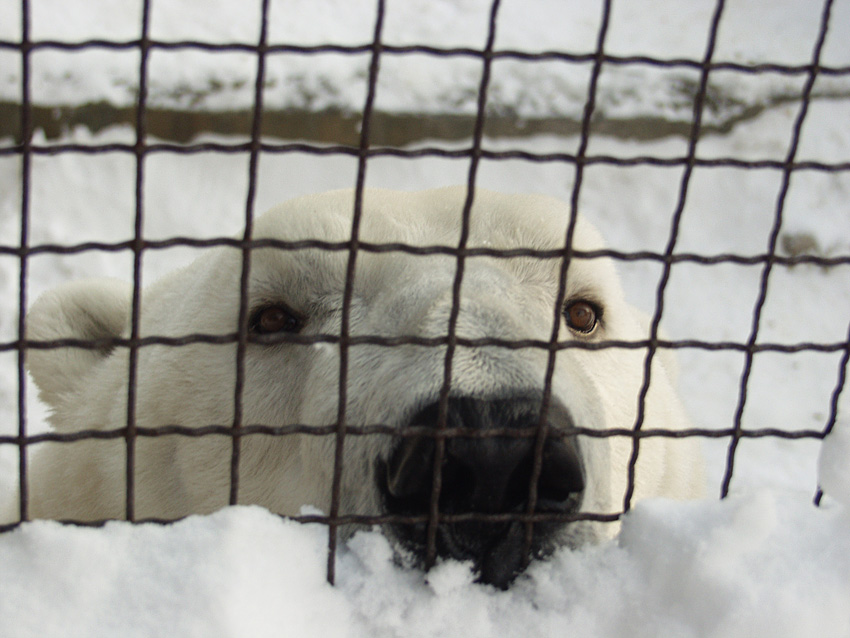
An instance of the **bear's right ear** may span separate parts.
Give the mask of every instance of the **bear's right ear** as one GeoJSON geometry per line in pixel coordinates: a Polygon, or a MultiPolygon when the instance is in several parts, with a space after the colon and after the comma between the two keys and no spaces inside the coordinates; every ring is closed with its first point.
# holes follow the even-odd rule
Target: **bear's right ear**
{"type": "MultiPolygon", "coordinates": [[[[99,279],[66,284],[44,294],[34,303],[25,318],[27,341],[50,341],[63,339],[96,340],[121,337],[129,320],[132,290],[129,284],[115,280],[99,279]]],[[[54,408],[62,396],[75,390],[96,364],[106,358],[111,351],[109,347],[93,349],[69,347],[47,348],[31,348],[27,350],[26,360],[29,371],[40,391],[41,399],[54,408]]]]}

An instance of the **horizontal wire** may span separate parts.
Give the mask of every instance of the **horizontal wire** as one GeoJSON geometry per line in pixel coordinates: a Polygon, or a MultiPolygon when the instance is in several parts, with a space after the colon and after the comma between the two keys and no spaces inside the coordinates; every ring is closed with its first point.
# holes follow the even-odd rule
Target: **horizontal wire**
{"type": "MultiPolygon", "coordinates": [[[[809,429],[791,430],[777,428],[733,429],[689,428],[685,429],[651,428],[636,430],[625,428],[595,428],[574,426],[550,430],[550,438],[564,438],[574,436],[582,436],[590,438],[623,438],[636,439],[653,438],[702,438],[717,439],[739,434],[744,438],[823,439],[825,435],[822,430],[809,429]]],[[[251,436],[273,436],[280,437],[298,435],[321,436],[335,436],[335,425],[320,426],[301,424],[275,426],[256,424],[247,424],[235,429],[232,425],[183,426],[173,424],[154,427],[135,426],[134,433],[137,438],[157,438],[167,436],[180,436],[190,438],[221,436],[235,439],[251,436]]],[[[472,428],[452,427],[437,430],[423,426],[411,426],[403,428],[382,424],[365,425],[361,426],[346,424],[346,432],[356,436],[372,436],[381,435],[396,438],[422,438],[443,439],[456,438],[477,439],[500,438],[534,438],[537,434],[537,428],[489,428],[485,430],[472,428]]],[[[58,432],[52,431],[23,436],[15,435],[0,435],[0,444],[31,446],[46,443],[72,443],[89,440],[106,440],[121,439],[127,435],[127,427],[108,429],[88,429],[71,432],[58,432]]]]}
{"type": "MultiPolygon", "coordinates": [[[[506,513],[439,513],[439,519],[445,523],[454,523],[480,521],[493,523],[518,521],[523,522],[571,522],[582,521],[617,522],[622,514],[614,513],[580,512],[581,513],[547,512],[524,513],[526,512],[506,513]]],[[[386,524],[418,524],[427,523],[428,514],[418,515],[382,514],[378,515],[346,514],[333,517],[315,514],[290,516],[275,514],[283,520],[291,520],[302,524],[343,525],[353,525],[370,526],[386,524]]],[[[69,526],[99,528],[111,522],[122,522],[122,519],[102,519],[89,521],[65,519],[54,520],[54,522],[69,526]]],[[[170,518],[149,517],[145,518],[136,518],[132,523],[141,524],[169,525],[184,520],[186,516],[170,518]]],[[[7,524],[0,524],[0,534],[21,526],[21,521],[7,524]]]]}
{"type": "MultiPolygon", "coordinates": [[[[732,157],[702,158],[642,156],[625,157],[608,155],[588,155],[579,159],[572,153],[534,153],[517,149],[497,151],[482,148],[477,152],[482,158],[497,161],[520,159],[538,163],[561,162],[574,164],[580,162],[585,166],[606,165],[626,167],[649,166],[673,168],[691,164],[697,167],[712,168],[730,168],[836,172],[850,171],[850,161],[836,162],[823,162],[808,160],[789,162],[764,158],[748,160],[732,157]]],[[[206,142],[190,144],[164,143],[133,144],[129,143],[84,144],[74,143],[39,144],[26,144],[27,151],[35,155],[56,155],[66,153],[99,154],[112,152],[134,154],[141,152],[148,154],[161,153],[187,154],[204,153],[249,153],[253,145],[248,141],[236,143],[206,142]]],[[[432,157],[455,159],[468,159],[474,151],[470,148],[450,149],[435,146],[410,148],[382,147],[378,146],[362,151],[369,157],[391,157],[413,159],[432,157]]],[[[348,155],[356,158],[361,152],[356,147],[345,145],[325,145],[302,143],[276,143],[262,142],[259,149],[267,153],[301,153],[319,155],[348,155]]],[[[20,144],[0,146],[0,156],[20,153],[24,147],[20,144]]]]}
{"type": "MultiPolygon", "coordinates": [[[[259,239],[248,240],[226,237],[199,238],[187,237],[172,237],[160,240],[130,240],[119,242],[85,242],[78,244],[34,244],[23,247],[0,245],[0,256],[28,257],[41,254],[67,255],[88,252],[117,252],[134,250],[138,245],[143,250],[160,250],[178,247],[211,248],[222,246],[234,248],[264,249],[271,248],[289,251],[316,249],[327,251],[348,251],[351,245],[349,241],[259,239]]],[[[612,249],[582,250],[574,249],[571,254],[575,259],[588,259],[609,258],[622,261],[654,261],[662,263],[692,263],[703,265],[733,264],[738,265],[759,265],[767,262],[788,267],[805,264],[827,267],[850,265],[850,254],[827,257],[812,255],[782,256],[771,254],[744,255],[729,253],[706,255],[691,253],[678,253],[669,256],[651,251],[638,251],[626,252],[612,249]]],[[[400,242],[380,243],[358,241],[358,250],[379,254],[397,252],[420,256],[439,255],[471,257],[561,259],[565,252],[561,249],[539,249],[525,248],[503,249],[487,247],[460,248],[444,245],[414,245],[400,242]]]]}
{"type": "MultiPolygon", "coordinates": [[[[706,68],[711,71],[730,71],[748,74],[772,73],[790,75],[803,75],[811,72],[812,64],[791,65],[767,62],[747,64],[729,61],[708,62],[685,58],[664,58],[641,55],[618,55],[607,53],[574,53],[554,50],[532,51],[511,49],[498,49],[485,54],[496,60],[512,60],[533,62],[548,61],[560,61],[569,63],[590,64],[599,59],[606,64],[701,69],[706,68]]],[[[130,50],[138,49],[142,43],[138,39],[120,40],[93,39],[78,41],[65,41],[49,39],[23,42],[5,39],[0,41],[0,49],[30,52],[41,50],[51,50],[74,52],[89,49],[130,50]]],[[[261,46],[265,55],[284,54],[313,55],[328,54],[351,55],[370,55],[375,45],[371,43],[344,45],[328,43],[309,45],[287,44],[268,44],[261,46]]],[[[261,49],[260,45],[238,42],[209,42],[194,40],[171,41],[150,39],[144,45],[151,50],[195,50],[214,53],[231,52],[256,54],[261,49]]],[[[394,45],[381,42],[381,55],[425,55],[437,57],[461,57],[484,58],[484,50],[468,47],[442,47],[426,45],[394,45]]],[[[818,73],[824,75],[850,75],[850,66],[818,65],[818,73]]]]}
{"type": "MultiPolygon", "coordinates": [[[[805,352],[829,353],[847,351],[848,345],[845,341],[831,342],[757,343],[752,345],[740,342],[730,341],[713,342],[693,339],[675,340],[616,340],[582,341],[566,340],[553,343],[547,340],[454,337],[455,344],[469,348],[495,347],[509,350],[536,349],[551,351],[573,350],[638,349],[689,349],[762,353],[767,352],[790,354],[805,352]]],[[[75,348],[89,350],[105,350],[118,347],[131,348],[156,346],[179,347],[195,344],[223,345],[237,343],[238,333],[217,334],[193,333],[177,337],[147,336],[136,339],[119,337],[98,339],[67,338],[50,340],[15,340],[0,343],[0,352],[22,349],[35,350],[48,350],[62,348],[75,348]]],[[[348,336],[343,340],[339,335],[325,333],[312,335],[291,334],[273,335],[248,335],[248,342],[265,346],[288,344],[296,345],[335,344],[344,343],[348,346],[367,346],[397,347],[404,346],[439,347],[449,344],[448,336],[435,337],[363,335],[348,336]]]]}

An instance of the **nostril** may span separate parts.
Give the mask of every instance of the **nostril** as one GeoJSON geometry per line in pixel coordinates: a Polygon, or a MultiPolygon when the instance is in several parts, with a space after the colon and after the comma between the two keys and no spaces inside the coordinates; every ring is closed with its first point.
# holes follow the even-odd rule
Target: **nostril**
{"type": "MultiPolygon", "coordinates": [[[[529,498],[534,462],[534,439],[518,440],[495,438],[488,446],[482,439],[462,447],[463,455],[451,454],[443,469],[443,486],[444,504],[458,511],[514,512],[525,508],[529,498]]],[[[576,496],[582,493],[585,485],[581,461],[575,443],[569,439],[549,438],[544,444],[536,491],[538,505],[547,509],[559,509],[575,505],[576,496]]],[[[448,450],[455,450],[450,441],[448,450]]]]}
{"type": "MultiPolygon", "coordinates": [[[[534,439],[497,437],[490,439],[450,439],[447,443],[440,505],[450,511],[513,512],[523,509],[528,502],[533,471],[535,443],[534,439]]],[[[570,439],[548,438],[544,444],[537,486],[537,502],[544,508],[561,509],[575,505],[576,496],[584,491],[584,479],[581,462],[575,443],[570,439]]]]}
{"type": "Polygon", "coordinates": [[[470,509],[470,502],[479,485],[478,479],[471,468],[450,458],[442,467],[441,471],[442,479],[440,504],[442,509],[452,511],[470,509]]]}
{"type": "Polygon", "coordinates": [[[554,503],[562,503],[584,490],[585,484],[581,461],[578,451],[573,441],[569,439],[550,439],[545,442],[538,486],[538,500],[554,503]]]}
{"type": "Polygon", "coordinates": [[[494,513],[511,511],[521,504],[528,492],[533,442],[525,438],[499,437],[483,437],[467,438],[459,437],[446,440],[446,461],[443,467],[443,473],[446,479],[442,493],[445,497],[442,502],[451,511],[465,511],[494,513]]]}
{"type": "Polygon", "coordinates": [[[533,457],[529,454],[514,470],[510,477],[504,499],[504,506],[507,511],[518,511],[524,508],[528,500],[531,479],[533,466],[533,457]]]}
{"type": "Polygon", "coordinates": [[[425,496],[430,493],[432,481],[432,473],[434,449],[434,440],[430,437],[415,437],[404,441],[391,456],[386,467],[386,486],[390,495],[398,499],[408,499],[425,496]]]}

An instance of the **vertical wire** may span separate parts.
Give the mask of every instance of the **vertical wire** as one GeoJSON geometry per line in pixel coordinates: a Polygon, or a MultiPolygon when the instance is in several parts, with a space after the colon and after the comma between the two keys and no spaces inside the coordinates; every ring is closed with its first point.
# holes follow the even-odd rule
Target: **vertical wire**
{"type": "Polygon", "coordinates": [[[354,285],[365,182],[369,151],[372,115],[374,107],[382,46],[381,41],[385,9],[384,0],[377,0],[366,100],[364,106],[358,155],[358,165],[353,205],[352,222],[341,314],[339,350],[340,360],[337,416],[335,436],[334,463],[331,490],[331,503],[328,522],[329,526],[328,543],[327,579],[330,584],[335,583],[336,549],[338,532],[346,425],[348,370],[349,357],[351,308],[354,292],[354,285]]]}
{"type": "Polygon", "coordinates": [[[248,336],[249,294],[251,263],[251,241],[253,236],[254,212],[256,196],[258,167],[261,151],[264,79],[267,48],[269,0],[261,0],[261,19],[259,40],[257,50],[257,71],[255,81],[249,161],[248,188],[247,188],[243,236],[241,244],[242,258],[240,281],[237,346],[236,351],[231,450],[229,504],[234,506],[238,503],[241,444],[240,431],[243,425],[243,399],[245,380],[245,360],[248,336]]]}
{"type": "Polygon", "coordinates": [[[465,262],[465,252],[470,233],[472,207],[474,202],[477,171],[481,156],[481,146],[486,116],[487,93],[490,80],[500,0],[493,0],[490,9],[487,40],[482,54],[483,66],[477,97],[477,109],[471,149],[465,201],[462,211],[461,230],[457,249],[456,270],[452,288],[452,301],[447,330],[447,340],[444,364],[443,383],[440,390],[433,466],[432,490],[430,496],[428,523],[426,533],[426,568],[433,566],[436,556],[436,539],[439,522],[439,500],[442,487],[442,467],[445,450],[445,437],[440,434],[447,428],[448,404],[453,371],[453,358],[457,343],[457,324],[460,312],[461,294],[465,262]]]}
{"type": "MultiPolygon", "coordinates": [[[[662,274],[656,293],[655,311],[650,326],[649,345],[644,362],[643,382],[639,393],[637,415],[633,429],[636,434],[641,430],[645,419],[646,402],[651,382],[652,363],[658,346],[658,334],[664,307],[664,296],[672,270],[672,259],[678,239],[679,230],[685,207],[691,178],[695,164],[696,149],[700,135],[704,104],[706,99],[710,69],[721,19],[726,0],[718,0],[712,17],[705,54],[703,58],[700,82],[694,101],[694,111],[684,169],[681,179],[677,204],[672,217],[670,233],[665,251],[662,274]]],[[[636,467],[640,450],[640,438],[635,436],[632,441],[632,452],[628,463],[626,492],[624,497],[623,512],[629,512],[634,494],[636,467]]]]}
{"type": "Polygon", "coordinates": [[[746,405],[748,384],[751,373],[756,343],[758,339],[761,317],[767,296],[768,280],[774,264],[779,234],[781,229],[786,198],[789,191],[794,161],[796,157],[804,121],[807,114],[812,91],[818,74],[821,54],[825,43],[833,0],[826,0],[823,8],[818,39],[814,49],[812,63],[802,95],[802,103],[793,126],[791,143],[784,163],[782,184],[777,198],[774,222],[769,237],[767,257],[761,275],[759,292],[754,309],[751,331],[746,346],[745,362],[740,382],[739,399],[734,418],[734,430],[727,451],[726,467],[721,488],[721,499],[728,495],[734,469],[735,454],[741,437],[743,413],[746,405]]]}
{"type": "Polygon", "coordinates": [[[18,387],[18,418],[19,458],[18,476],[19,488],[19,515],[21,523],[29,519],[29,495],[27,473],[28,468],[27,461],[26,369],[25,320],[27,301],[28,252],[32,158],[32,129],[30,71],[31,55],[29,0],[22,0],[21,39],[22,102],[20,124],[21,128],[20,135],[21,171],[22,175],[19,280],[18,315],[18,350],[17,365],[18,387]]]}
{"type": "MultiPolygon", "coordinates": [[[[570,215],[564,240],[564,254],[560,261],[559,278],[554,309],[542,398],[536,436],[531,477],[529,481],[528,499],[526,514],[531,515],[535,512],[538,496],[538,484],[542,469],[542,458],[545,443],[549,430],[547,417],[551,402],[552,389],[564,303],[566,298],[568,270],[572,258],[573,248],[573,238],[578,216],[580,190],[582,185],[586,154],[589,143],[592,119],[595,109],[598,82],[601,75],[604,57],[604,45],[610,22],[611,0],[604,0],[603,5],[594,58],[582,120],[579,146],[575,157],[575,176],[570,201],[570,215]]],[[[526,561],[533,541],[534,522],[530,519],[525,522],[524,555],[526,561]]]]}
{"type": "Polygon", "coordinates": [[[131,327],[128,357],[128,379],[125,442],[126,455],[125,478],[125,518],[129,521],[135,520],[135,497],[136,425],[136,408],[141,301],[144,212],[144,164],[146,152],[146,109],[148,64],[151,45],[149,37],[150,10],[151,0],[144,0],[142,11],[142,29],[139,42],[140,51],[139,86],[135,123],[136,131],[136,141],[134,147],[134,154],[136,159],[134,232],[132,245],[133,257],[133,290],[131,304],[131,327]]]}

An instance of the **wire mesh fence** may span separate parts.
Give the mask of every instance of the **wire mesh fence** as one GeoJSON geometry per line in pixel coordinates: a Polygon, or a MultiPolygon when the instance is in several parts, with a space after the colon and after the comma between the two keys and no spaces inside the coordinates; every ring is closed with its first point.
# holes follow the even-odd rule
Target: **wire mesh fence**
{"type": "Polygon", "coordinates": [[[700,59],[666,59],[606,54],[611,1],[604,1],[594,51],[572,53],[565,50],[537,52],[497,48],[500,0],[491,3],[483,49],[386,44],[383,39],[385,0],[376,0],[372,40],[365,44],[295,45],[271,42],[267,30],[270,0],[263,0],[256,44],[155,40],[150,37],[151,0],[144,0],[138,39],[127,41],[94,40],[75,42],[31,39],[30,2],[22,0],[21,41],[0,41],[0,49],[21,54],[21,88],[17,142],[0,146],[0,155],[21,158],[20,238],[0,241],[0,255],[15,258],[19,263],[17,339],[0,344],[0,352],[17,352],[17,434],[0,436],[0,444],[18,449],[19,521],[0,526],[5,531],[29,519],[29,451],[46,442],[73,443],[89,439],[123,439],[126,453],[124,519],[136,522],[137,443],[141,439],[176,435],[186,437],[226,436],[231,439],[229,503],[240,504],[242,440],[257,433],[283,437],[300,433],[333,440],[334,458],[330,505],[327,515],[302,515],[297,520],[326,524],[329,528],[328,577],[333,582],[340,525],[393,523],[426,525],[428,564],[435,560],[437,528],[441,523],[477,519],[487,522],[516,521],[523,523],[526,547],[531,546],[535,523],[580,520],[615,521],[632,506],[636,467],[643,440],[654,437],[699,437],[729,440],[720,496],[728,495],[740,441],[749,438],[823,439],[835,426],[850,355],[850,336],[835,342],[767,343],[760,338],[768,281],[774,269],[806,264],[824,267],[850,266],[850,255],[780,254],[780,232],[792,175],[804,172],[835,174],[850,172],[850,162],[799,160],[798,147],[818,77],[850,78],[850,67],[824,66],[821,59],[834,2],[827,0],[820,9],[819,33],[811,45],[811,58],[794,65],[737,63],[715,59],[715,46],[726,3],[717,1],[707,32],[704,54],[700,59]],[[344,254],[346,264],[338,334],[285,335],[286,344],[333,344],[339,349],[338,408],[335,422],[324,426],[286,423],[248,424],[244,417],[247,347],[259,339],[251,333],[248,288],[254,251],[269,248],[286,251],[317,249],[344,254]],[[410,345],[445,349],[445,355],[434,438],[433,479],[427,512],[419,516],[344,514],[341,510],[344,450],[349,437],[377,435],[399,438],[423,436],[421,430],[401,431],[385,424],[350,423],[347,415],[351,348],[373,344],[389,348],[410,345]],[[450,427],[448,418],[455,353],[460,348],[541,349],[548,357],[537,424],[531,428],[490,431],[486,436],[526,437],[535,441],[535,453],[523,512],[450,514],[439,510],[445,443],[453,437],[485,436],[473,429],[450,427]],[[561,436],[626,437],[631,443],[626,492],[619,512],[573,513],[538,512],[538,491],[544,441],[551,435],[547,423],[557,354],[570,349],[628,348],[646,352],[636,420],[631,428],[601,430],[575,426],[561,436]],[[98,50],[139,52],[138,95],[134,110],[134,144],[36,143],[30,58],[41,50],[72,51],[98,50]],[[247,53],[256,57],[249,139],[244,142],[167,143],[149,141],[149,65],[153,51],[180,50],[247,53]],[[135,161],[135,210],[133,238],[121,242],[33,243],[30,238],[33,157],[66,154],[124,153],[135,161]],[[42,254],[71,255],[100,251],[131,253],[133,260],[133,290],[127,338],[32,341],[25,338],[29,261],[42,254]],[[468,59],[481,66],[470,143],[465,148],[377,146],[373,137],[381,62],[408,55],[468,59]],[[353,145],[274,142],[263,136],[267,61],[274,55],[310,55],[368,56],[367,92],[360,114],[359,142],[353,145]],[[191,334],[175,337],[141,335],[141,263],[145,253],[178,246],[201,248],[228,246],[241,251],[241,290],[238,323],[230,334],[191,334]],[[467,170],[457,178],[467,186],[459,241],[452,245],[421,246],[361,240],[361,221],[369,162],[382,158],[438,157],[465,160],[467,170]],[[588,89],[578,129],[579,144],[574,153],[537,153],[524,150],[491,150],[484,144],[492,65],[499,60],[590,66],[588,89]],[[146,159],[155,154],[191,155],[202,153],[249,155],[242,236],[236,239],[179,237],[151,240],[144,236],[146,159]],[[621,156],[590,153],[590,140],[597,124],[596,98],[601,74],[610,67],[649,67],[698,71],[685,153],[679,157],[621,156]],[[570,221],[560,250],[499,250],[468,245],[479,167],[483,160],[562,164],[575,170],[570,200],[570,221]],[[122,428],[31,434],[27,420],[26,351],[69,347],[84,349],[124,348],[129,353],[127,411],[122,428]],[[319,237],[294,242],[253,237],[260,156],[289,153],[351,157],[357,161],[352,222],[348,241],[336,242],[319,237]],[[580,250],[572,246],[584,173],[596,165],[681,167],[678,193],[663,251],[580,250]],[[456,262],[446,334],[438,338],[352,335],[351,318],[357,256],[364,254],[450,255],[456,262]],[[140,350],[157,344],[177,348],[196,343],[236,345],[233,422],[193,427],[175,423],[154,428],[138,426],[136,379],[140,350]],[[461,293],[468,260],[476,257],[558,259],[560,279],[549,340],[468,339],[458,335],[461,293]],[[781,161],[698,156],[712,74],[731,73],[749,77],[772,73],[803,78],[790,142],[781,161]],[[701,254],[676,250],[694,169],[776,170],[781,176],[767,245],[761,255],[701,254]],[[662,267],[647,340],[582,342],[565,337],[561,323],[569,265],[573,259],[606,257],[625,262],[653,262],[662,267]],[[655,355],[666,348],[737,352],[744,355],[733,422],[727,428],[690,428],[677,431],[643,427],[655,355]],[[749,265],[760,269],[759,288],[747,338],[742,341],[664,339],[660,332],[667,288],[674,267],[684,263],[749,265]],[[823,429],[745,428],[742,423],[755,356],[764,353],[841,353],[823,429]]]}

